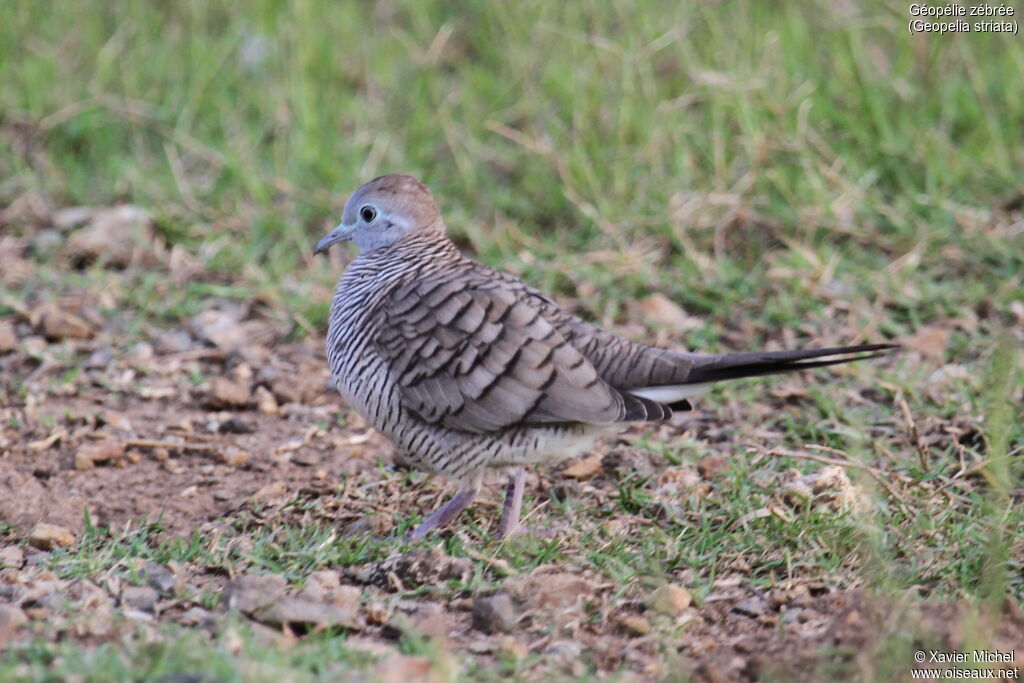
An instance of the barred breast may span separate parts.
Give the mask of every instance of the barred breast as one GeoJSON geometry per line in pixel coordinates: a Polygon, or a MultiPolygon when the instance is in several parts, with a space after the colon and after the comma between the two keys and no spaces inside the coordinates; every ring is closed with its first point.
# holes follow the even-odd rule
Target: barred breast
{"type": "Polygon", "coordinates": [[[327,341],[328,363],[338,390],[348,403],[371,425],[391,440],[406,459],[422,469],[463,480],[488,467],[501,467],[570,457],[586,450],[603,430],[597,425],[575,424],[526,425],[512,424],[489,433],[475,433],[428,421],[420,414],[437,408],[428,402],[418,411],[411,409],[402,398],[401,376],[408,368],[396,367],[392,357],[382,354],[379,347],[389,318],[398,313],[408,321],[417,318],[408,306],[397,310],[396,304],[403,302],[401,289],[424,282],[441,272],[450,280],[452,267],[459,267],[460,256],[451,244],[418,244],[412,243],[375,251],[352,262],[338,284],[332,304],[327,341]],[[409,250],[416,250],[416,259],[407,258],[409,250]]]}

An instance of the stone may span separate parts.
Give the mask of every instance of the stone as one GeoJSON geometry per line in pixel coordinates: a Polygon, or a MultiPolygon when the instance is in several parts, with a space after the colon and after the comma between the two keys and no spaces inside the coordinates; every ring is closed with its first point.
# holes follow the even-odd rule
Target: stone
{"type": "Polygon", "coordinates": [[[215,309],[211,309],[202,312],[193,317],[190,322],[191,331],[200,339],[220,349],[227,351],[235,350],[247,342],[245,330],[241,322],[242,312],[238,310],[223,311],[215,309]]]}
{"type": "Polygon", "coordinates": [[[269,415],[276,415],[279,411],[279,406],[272,392],[264,386],[258,386],[254,393],[257,410],[261,413],[269,415]]]}
{"type": "Polygon", "coordinates": [[[579,643],[569,640],[562,640],[551,644],[545,651],[545,654],[555,659],[564,661],[573,660],[579,661],[582,653],[582,647],[579,643]]]}
{"type": "Polygon", "coordinates": [[[297,597],[316,602],[322,602],[353,610],[358,610],[362,591],[358,586],[340,585],[340,575],[337,571],[329,570],[319,570],[310,575],[305,586],[299,593],[297,597]]]}
{"type": "Polygon", "coordinates": [[[23,257],[26,245],[24,241],[11,236],[0,237],[0,263],[4,264],[0,271],[0,284],[10,288],[16,288],[28,281],[36,271],[37,265],[23,257]]]}
{"type": "Polygon", "coordinates": [[[225,594],[225,598],[229,607],[240,611],[249,614],[280,599],[284,596],[287,584],[283,576],[269,574],[267,575],[245,575],[238,578],[229,585],[225,594]]]}
{"type": "Polygon", "coordinates": [[[31,253],[39,255],[43,255],[52,253],[62,246],[64,241],[61,234],[57,229],[41,229],[39,232],[31,236],[29,241],[31,253]]]}
{"type": "Polygon", "coordinates": [[[86,443],[75,452],[74,460],[76,469],[83,470],[92,469],[96,464],[120,460],[124,457],[125,449],[125,444],[118,439],[110,438],[105,438],[100,440],[86,443]]]}
{"type": "Polygon", "coordinates": [[[651,633],[651,624],[646,618],[640,615],[631,615],[623,615],[619,621],[622,628],[627,634],[634,636],[643,636],[651,633]]]}
{"type": "Polygon", "coordinates": [[[0,319],[0,354],[12,351],[16,349],[18,344],[17,336],[13,324],[9,321],[5,319],[0,319]]]}
{"type": "Polygon", "coordinates": [[[84,362],[82,367],[87,370],[102,370],[107,368],[114,360],[112,352],[107,347],[94,350],[84,362]]]}
{"type": "Polygon", "coordinates": [[[352,610],[358,610],[361,602],[362,594],[362,589],[357,586],[347,585],[343,585],[334,590],[328,598],[328,602],[336,606],[346,608],[352,610]]]}
{"type": "Polygon", "coordinates": [[[213,613],[200,607],[193,607],[180,615],[177,620],[179,624],[186,626],[197,626],[208,627],[213,625],[215,621],[215,617],[213,613]]]}
{"type": "Polygon", "coordinates": [[[23,609],[12,605],[0,604],[0,646],[12,636],[23,626],[28,623],[28,617],[23,609]]]}
{"type": "Polygon", "coordinates": [[[125,360],[131,365],[136,367],[145,366],[153,360],[154,356],[154,349],[148,342],[138,342],[129,347],[125,355],[125,360]]]}
{"type": "Polygon", "coordinates": [[[357,614],[351,610],[331,605],[293,597],[283,597],[252,612],[252,617],[264,623],[276,625],[291,625],[295,624],[320,627],[341,626],[357,630],[361,625],[357,614]]]}
{"type": "Polygon", "coordinates": [[[172,572],[165,567],[155,562],[147,562],[140,571],[142,578],[146,581],[147,585],[158,592],[161,597],[168,597],[173,594],[177,582],[172,572]]]}
{"type": "Polygon", "coordinates": [[[11,568],[20,569],[24,564],[25,559],[23,550],[19,546],[10,545],[0,549],[0,568],[11,568]]]}
{"type": "Polygon", "coordinates": [[[31,191],[20,194],[11,201],[0,212],[0,225],[14,225],[40,227],[52,221],[52,212],[51,203],[47,196],[41,193],[31,191]]]}
{"type": "Polygon", "coordinates": [[[472,611],[472,623],[474,628],[489,634],[502,633],[508,633],[512,631],[517,621],[516,611],[510,596],[506,593],[498,593],[492,596],[478,597],[474,600],[472,611]]]}
{"type": "Polygon", "coordinates": [[[138,255],[151,249],[154,238],[152,219],[148,212],[139,207],[131,205],[124,205],[95,211],[87,225],[71,233],[67,241],[67,252],[72,258],[86,262],[99,261],[104,264],[119,267],[125,267],[137,259],[138,255]]]}
{"type": "Polygon", "coordinates": [[[320,458],[318,454],[310,449],[301,449],[291,457],[291,462],[297,465],[308,467],[316,466],[320,464],[320,458]]]}
{"type": "Polygon", "coordinates": [[[673,617],[679,617],[692,603],[692,597],[687,589],[679,585],[667,584],[657,589],[651,597],[650,606],[655,612],[673,617]]]}
{"type": "Polygon", "coordinates": [[[94,333],[93,327],[83,318],[54,304],[45,304],[33,313],[33,318],[38,320],[38,329],[49,341],[61,341],[67,339],[90,339],[94,333]]]}
{"type": "MultiPolygon", "coordinates": [[[[87,579],[81,579],[70,584],[65,591],[69,602],[73,603],[79,610],[91,610],[98,607],[109,607],[112,601],[107,591],[87,579]]],[[[56,586],[51,589],[55,591],[64,587],[56,586]]]]}
{"type": "Polygon", "coordinates": [[[109,636],[115,629],[115,616],[113,611],[107,604],[99,604],[92,609],[80,620],[73,622],[73,631],[80,637],[90,637],[104,638],[109,636]]]}
{"type": "Polygon", "coordinates": [[[75,206],[57,210],[53,215],[52,219],[52,223],[54,227],[61,231],[65,231],[82,226],[90,220],[96,211],[93,207],[83,206],[75,206]]]}
{"type": "Polygon", "coordinates": [[[112,410],[106,410],[102,415],[102,419],[105,424],[118,431],[125,432],[131,432],[133,428],[129,419],[120,413],[112,410]]]}
{"type": "Polygon", "coordinates": [[[189,350],[193,344],[193,338],[189,333],[183,330],[173,330],[161,333],[153,340],[153,347],[155,352],[162,355],[180,353],[189,350]]]}
{"type": "Polygon", "coordinates": [[[48,551],[60,547],[71,547],[75,542],[75,537],[73,533],[65,527],[44,523],[40,523],[35,526],[30,533],[28,539],[30,544],[34,547],[41,550],[48,551]]]}
{"type": "Polygon", "coordinates": [[[748,598],[741,601],[732,606],[731,611],[750,617],[756,617],[766,613],[768,610],[768,605],[765,600],[758,598],[748,598]]]}
{"type": "Polygon", "coordinates": [[[148,586],[127,586],[122,590],[121,599],[121,606],[149,614],[155,614],[157,605],[158,597],[157,591],[148,586]]]}
{"type": "Polygon", "coordinates": [[[801,615],[805,608],[795,607],[790,607],[788,608],[784,608],[782,612],[782,622],[787,624],[792,623],[799,623],[801,619],[801,615]]]}
{"type": "Polygon", "coordinates": [[[250,454],[246,451],[231,445],[227,445],[219,454],[222,461],[226,464],[233,467],[240,467],[246,464],[250,458],[250,454]]]}
{"type": "Polygon", "coordinates": [[[224,434],[244,434],[254,432],[254,427],[244,420],[236,416],[232,416],[218,425],[216,432],[224,434]]]}
{"type": "Polygon", "coordinates": [[[251,393],[249,387],[237,381],[224,377],[219,377],[214,379],[211,385],[209,407],[214,408],[233,408],[244,407],[248,405],[251,397],[251,393]]]}
{"type": "Polygon", "coordinates": [[[434,603],[414,603],[409,614],[393,614],[383,626],[382,633],[385,637],[397,639],[403,636],[418,636],[428,638],[442,639],[447,637],[452,629],[452,620],[441,605],[434,603]]]}
{"type": "Polygon", "coordinates": [[[594,584],[574,573],[562,572],[560,573],[535,573],[527,576],[509,580],[506,585],[510,593],[519,600],[533,607],[564,609],[594,594],[595,590],[594,584]]]}
{"type": "Polygon", "coordinates": [[[447,580],[466,581],[473,574],[472,562],[467,558],[449,557],[437,546],[432,546],[427,550],[416,551],[406,554],[394,555],[373,565],[369,573],[369,582],[379,587],[399,590],[427,584],[436,584],[447,580]],[[394,580],[401,582],[401,586],[394,586],[394,580]]]}

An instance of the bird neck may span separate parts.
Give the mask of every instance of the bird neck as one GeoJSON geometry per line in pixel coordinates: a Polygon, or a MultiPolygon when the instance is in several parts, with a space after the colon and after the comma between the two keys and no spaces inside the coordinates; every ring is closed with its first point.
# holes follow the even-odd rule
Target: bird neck
{"type": "Polygon", "coordinates": [[[443,230],[437,231],[420,230],[412,232],[393,242],[359,254],[347,270],[361,273],[365,276],[372,272],[382,275],[405,271],[410,267],[415,267],[421,264],[435,264],[458,261],[464,258],[457,246],[450,240],[443,230]],[[403,268],[395,268],[396,263],[402,264],[403,268]]]}
{"type": "Polygon", "coordinates": [[[423,229],[414,231],[384,248],[390,250],[388,257],[392,259],[396,257],[413,261],[420,261],[427,259],[434,261],[441,259],[461,259],[462,255],[458,248],[447,235],[442,223],[438,229],[423,229]]]}

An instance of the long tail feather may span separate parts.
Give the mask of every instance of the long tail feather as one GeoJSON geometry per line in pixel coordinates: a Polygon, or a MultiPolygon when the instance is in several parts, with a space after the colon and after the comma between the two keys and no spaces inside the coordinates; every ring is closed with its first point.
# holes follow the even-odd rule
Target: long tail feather
{"type": "Polygon", "coordinates": [[[869,359],[885,355],[900,346],[893,344],[863,344],[849,346],[815,349],[727,354],[716,356],[707,356],[697,359],[685,382],[687,384],[719,382],[725,380],[785,373],[869,359]]]}

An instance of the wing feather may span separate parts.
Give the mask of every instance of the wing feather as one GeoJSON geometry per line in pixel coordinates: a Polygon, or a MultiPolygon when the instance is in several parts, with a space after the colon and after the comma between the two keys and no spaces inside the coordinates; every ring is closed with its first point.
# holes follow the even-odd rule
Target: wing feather
{"type": "Polygon", "coordinates": [[[538,422],[577,422],[605,424],[627,419],[627,414],[635,411],[636,397],[626,397],[600,378],[596,369],[532,300],[504,282],[472,277],[472,272],[461,277],[432,277],[411,282],[392,291],[382,313],[374,344],[397,381],[403,404],[427,421],[470,432],[483,433],[501,430],[516,424],[538,422]]]}

